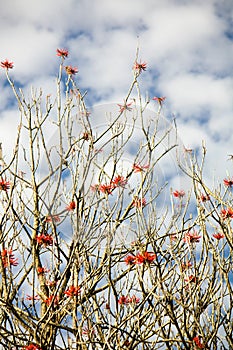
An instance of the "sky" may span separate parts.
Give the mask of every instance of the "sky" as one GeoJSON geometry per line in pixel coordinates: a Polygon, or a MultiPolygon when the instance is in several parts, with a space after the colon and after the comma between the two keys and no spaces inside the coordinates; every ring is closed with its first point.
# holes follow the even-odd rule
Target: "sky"
{"type": "MultiPolygon", "coordinates": [[[[163,111],[165,117],[170,121],[175,117],[180,138],[186,147],[194,149],[199,153],[204,139],[207,147],[206,176],[210,183],[214,178],[221,181],[228,174],[233,176],[233,162],[229,160],[228,154],[233,154],[233,31],[233,0],[120,0],[116,1],[104,0],[43,0],[35,2],[30,0],[10,0],[0,4],[0,61],[7,59],[14,62],[14,68],[10,73],[13,78],[27,92],[32,86],[44,89],[48,94],[55,92],[54,87],[59,61],[56,52],[56,48],[66,48],[70,51],[67,63],[79,68],[78,83],[82,91],[88,91],[87,99],[88,107],[109,103],[122,103],[132,80],[132,68],[137,47],[139,47],[139,60],[147,62],[147,69],[140,78],[142,96],[165,96],[166,100],[163,111]]],[[[6,82],[4,70],[0,70],[0,140],[4,146],[4,153],[11,152],[17,128],[17,109],[12,104],[12,94],[6,82]]],[[[155,110],[155,103],[151,101],[151,108],[155,110]]]]}

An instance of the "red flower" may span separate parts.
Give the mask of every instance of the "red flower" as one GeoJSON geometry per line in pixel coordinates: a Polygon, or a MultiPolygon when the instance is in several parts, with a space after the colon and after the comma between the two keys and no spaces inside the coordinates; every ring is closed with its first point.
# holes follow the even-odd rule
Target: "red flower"
{"type": "Polygon", "coordinates": [[[55,287],[56,286],[58,282],[55,280],[47,280],[46,283],[47,286],[51,287],[55,287]]]}
{"type": "Polygon", "coordinates": [[[94,328],[83,327],[82,332],[83,335],[95,335],[96,332],[94,328]]]}
{"type": "Polygon", "coordinates": [[[26,346],[22,349],[25,350],[42,350],[38,345],[30,344],[26,346]]]}
{"type": "Polygon", "coordinates": [[[58,215],[53,215],[51,216],[47,216],[45,219],[46,222],[52,222],[57,223],[55,222],[60,222],[61,219],[60,218],[58,215]]]}
{"type": "MultiPolygon", "coordinates": [[[[79,114],[85,117],[89,117],[91,115],[91,111],[90,113],[86,108],[84,111],[80,111],[79,114]]],[[[77,95],[77,97],[80,98],[81,96],[80,92],[78,90],[77,95]]]]}
{"type": "Polygon", "coordinates": [[[173,192],[174,197],[178,198],[182,198],[185,194],[186,193],[182,190],[178,191],[180,190],[177,190],[173,192]]]}
{"type": "Polygon", "coordinates": [[[156,259],[156,254],[155,254],[151,252],[147,252],[147,251],[143,253],[138,253],[135,258],[135,264],[141,264],[146,262],[150,264],[151,263],[156,259]]]}
{"type": "Polygon", "coordinates": [[[184,242],[189,243],[195,243],[200,241],[201,235],[197,235],[199,234],[195,231],[193,233],[189,231],[190,232],[187,232],[184,236],[184,242]]]}
{"type": "Polygon", "coordinates": [[[88,141],[89,140],[91,135],[87,132],[83,132],[82,137],[83,140],[88,141]]]}
{"type": "Polygon", "coordinates": [[[177,235],[174,233],[173,232],[170,236],[170,240],[172,241],[176,241],[177,239],[177,235]]]}
{"type": "Polygon", "coordinates": [[[142,70],[145,71],[147,67],[147,63],[145,62],[140,63],[136,61],[134,64],[133,69],[134,70],[139,72],[140,74],[142,70]]]}
{"type": "Polygon", "coordinates": [[[43,245],[45,246],[54,244],[53,243],[53,237],[50,235],[40,234],[42,235],[36,236],[36,240],[39,245],[43,245]]]}
{"type": "Polygon", "coordinates": [[[232,218],[233,218],[233,209],[229,207],[230,208],[224,209],[221,210],[221,215],[223,219],[232,218]]]}
{"type": "Polygon", "coordinates": [[[99,187],[99,185],[97,184],[92,185],[90,187],[91,191],[96,192],[98,191],[99,187]]]}
{"type": "Polygon", "coordinates": [[[81,289],[80,286],[76,287],[72,285],[73,286],[71,286],[63,293],[70,297],[77,296],[79,295],[81,291],[79,290],[81,289]]]}
{"type": "Polygon", "coordinates": [[[161,106],[164,101],[165,101],[166,97],[156,97],[156,96],[151,99],[154,100],[158,102],[160,106],[161,106]]]}
{"type": "Polygon", "coordinates": [[[150,168],[149,167],[149,164],[142,166],[139,164],[134,163],[133,165],[133,169],[135,173],[142,172],[146,169],[150,168]]]}
{"type": "Polygon", "coordinates": [[[107,302],[105,305],[105,308],[108,310],[110,310],[110,306],[107,302]]]}
{"type": "Polygon", "coordinates": [[[131,106],[133,102],[128,103],[128,105],[125,101],[123,105],[119,104],[117,104],[120,108],[120,110],[118,111],[122,112],[126,110],[131,111],[132,109],[133,108],[129,106],[131,106]]]}
{"type": "Polygon", "coordinates": [[[71,201],[67,207],[66,208],[67,211],[71,211],[75,209],[76,208],[76,204],[75,201],[71,201]]]}
{"type": "Polygon", "coordinates": [[[43,274],[49,272],[49,269],[48,269],[44,267],[38,267],[37,270],[38,274],[43,274]]]}
{"type": "Polygon", "coordinates": [[[143,198],[139,198],[138,196],[135,196],[133,202],[132,201],[132,206],[136,207],[137,208],[141,208],[145,206],[146,204],[146,200],[143,196],[143,198]]]}
{"type": "Polygon", "coordinates": [[[59,300],[58,296],[51,295],[51,296],[44,300],[43,302],[48,306],[52,303],[53,300],[53,306],[57,306],[59,302],[59,300]]]}
{"type": "Polygon", "coordinates": [[[182,262],[181,267],[182,271],[189,269],[192,265],[192,263],[188,261],[189,262],[183,263],[182,262]]]}
{"type": "Polygon", "coordinates": [[[57,56],[59,56],[63,58],[69,57],[68,56],[69,53],[68,50],[64,49],[57,49],[56,52],[57,52],[57,56]]]}
{"type": "Polygon", "coordinates": [[[12,249],[6,250],[8,249],[4,249],[1,253],[2,261],[3,265],[5,268],[9,266],[9,265],[12,266],[17,266],[18,264],[18,259],[14,257],[14,254],[12,253],[12,249]]]}
{"type": "Polygon", "coordinates": [[[233,178],[232,180],[228,179],[224,179],[223,181],[224,185],[228,187],[232,187],[233,185],[233,178]]]}
{"type": "Polygon", "coordinates": [[[7,69],[12,69],[14,67],[13,62],[8,61],[8,59],[6,59],[6,60],[1,62],[1,67],[6,69],[9,70],[7,69]]]}
{"type": "Polygon", "coordinates": [[[118,304],[123,305],[127,305],[129,302],[129,298],[124,296],[123,294],[118,300],[118,304]]]}
{"type": "Polygon", "coordinates": [[[65,66],[66,73],[69,75],[76,75],[74,74],[78,73],[78,68],[76,67],[69,66],[65,66]]]}
{"type": "Polygon", "coordinates": [[[198,282],[197,281],[197,278],[193,275],[191,275],[186,278],[184,280],[189,283],[189,282],[194,283],[198,282]]]}
{"type": "Polygon", "coordinates": [[[189,149],[184,147],[184,152],[187,153],[191,154],[193,151],[193,149],[189,149]]]}
{"type": "Polygon", "coordinates": [[[10,187],[10,182],[6,181],[2,179],[1,181],[0,179],[0,190],[5,191],[7,191],[10,187]]]}
{"type": "Polygon", "coordinates": [[[131,265],[135,264],[135,256],[131,255],[129,255],[125,257],[124,260],[127,265],[131,265]]]}
{"type": "Polygon", "coordinates": [[[205,202],[209,200],[210,200],[210,196],[208,194],[206,195],[202,194],[199,198],[200,201],[205,202]]]}
{"type": "Polygon", "coordinates": [[[139,303],[140,301],[141,300],[134,295],[131,297],[126,296],[126,298],[123,294],[118,300],[118,304],[123,305],[127,305],[131,303],[139,303]]]}
{"type": "Polygon", "coordinates": [[[213,237],[218,240],[219,240],[225,237],[223,233],[217,233],[212,235],[214,236],[213,237]]]}
{"type": "Polygon", "coordinates": [[[197,336],[193,338],[193,340],[198,349],[204,349],[205,347],[203,343],[201,341],[198,336],[197,336]]]}
{"type": "Polygon", "coordinates": [[[40,300],[40,297],[37,295],[34,296],[34,297],[27,294],[26,296],[26,300],[31,300],[29,301],[34,300],[40,300]]]}
{"type": "Polygon", "coordinates": [[[99,185],[98,188],[99,191],[106,194],[111,194],[113,189],[110,183],[110,185],[102,184],[104,185],[99,185]]]}
{"type": "Polygon", "coordinates": [[[118,176],[114,178],[111,182],[111,186],[114,188],[118,187],[122,187],[124,188],[128,181],[122,176],[118,175],[118,176]]]}

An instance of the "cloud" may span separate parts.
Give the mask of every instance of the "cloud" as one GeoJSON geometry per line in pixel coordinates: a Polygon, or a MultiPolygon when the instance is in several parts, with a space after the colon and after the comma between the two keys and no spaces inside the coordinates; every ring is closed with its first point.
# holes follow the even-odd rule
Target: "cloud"
{"type": "MultiPolygon", "coordinates": [[[[209,156],[212,162],[216,162],[215,154],[221,150],[221,156],[233,152],[229,149],[232,138],[232,102],[233,84],[232,73],[233,37],[232,32],[233,10],[228,1],[206,1],[166,0],[162,1],[120,0],[116,2],[105,0],[94,1],[92,0],[42,1],[35,3],[28,0],[14,0],[0,5],[1,20],[0,24],[1,36],[1,43],[0,60],[7,58],[14,61],[15,67],[10,73],[14,80],[29,92],[32,84],[38,88],[46,88],[45,94],[55,92],[52,86],[55,82],[59,61],[56,52],[56,47],[67,47],[71,53],[67,63],[79,67],[77,81],[82,91],[87,90],[88,106],[107,102],[122,103],[133,78],[132,71],[137,45],[140,49],[138,59],[148,63],[147,71],[140,77],[142,96],[166,96],[165,115],[169,120],[176,114],[181,137],[192,147],[197,147],[202,138],[207,140],[207,148],[210,147],[209,156]]],[[[6,129],[10,141],[11,129],[10,125],[11,115],[19,112],[12,112],[12,99],[2,70],[0,76],[0,84],[2,92],[0,98],[0,130],[6,129]]],[[[149,108],[156,108],[154,103],[149,108]]],[[[136,96],[136,90],[132,94],[136,96]]]]}
{"type": "Polygon", "coordinates": [[[12,71],[12,76],[23,84],[33,79],[42,75],[45,76],[54,71],[55,57],[53,57],[54,49],[58,43],[57,39],[53,32],[51,32],[43,28],[38,29],[34,26],[24,23],[8,28],[7,35],[2,38],[1,45],[1,53],[6,54],[0,59],[8,58],[14,62],[14,71],[12,71]]]}
{"type": "Polygon", "coordinates": [[[196,114],[197,116],[207,109],[229,109],[232,104],[231,93],[232,91],[231,80],[228,78],[219,79],[209,75],[204,74],[198,74],[188,73],[186,74],[182,74],[175,76],[169,81],[163,82],[161,85],[162,89],[167,91],[167,96],[171,101],[174,109],[183,112],[185,119],[196,114]]]}

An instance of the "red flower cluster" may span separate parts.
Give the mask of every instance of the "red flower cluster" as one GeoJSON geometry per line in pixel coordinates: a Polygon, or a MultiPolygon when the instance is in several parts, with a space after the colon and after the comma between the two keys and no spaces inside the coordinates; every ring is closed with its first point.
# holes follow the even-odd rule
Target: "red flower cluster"
{"type": "Polygon", "coordinates": [[[224,209],[221,210],[221,215],[223,219],[231,218],[232,220],[233,216],[233,209],[229,207],[230,208],[224,209]]]}
{"type": "Polygon", "coordinates": [[[184,197],[185,193],[183,190],[179,190],[181,191],[177,190],[173,192],[174,197],[179,198],[180,198],[184,197]]]}
{"type": "Polygon", "coordinates": [[[10,182],[6,181],[2,179],[0,181],[0,190],[5,191],[7,191],[10,187],[10,182]]]}
{"type": "Polygon", "coordinates": [[[99,188],[99,185],[98,184],[94,184],[90,186],[90,188],[93,192],[97,192],[99,188]]]}
{"type": "Polygon", "coordinates": [[[83,132],[82,137],[83,140],[88,141],[89,140],[91,135],[87,132],[83,132]]]}
{"type": "Polygon", "coordinates": [[[132,109],[131,105],[132,105],[133,102],[128,103],[128,105],[125,101],[123,105],[119,104],[117,104],[120,108],[120,110],[118,111],[122,112],[126,110],[131,111],[132,109]]]}
{"type": "Polygon", "coordinates": [[[22,349],[25,350],[42,350],[38,345],[30,344],[26,346],[22,349]]]}
{"type": "Polygon", "coordinates": [[[197,336],[193,338],[193,340],[198,349],[204,349],[205,348],[204,344],[203,344],[198,336],[197,336]]]}
{"type": "Polygon", "coordinates": [[[12,266],[17,266],[18,264],[18,259],[14,257],[14,254],[12,253],[12,249],[6,250],[8,249],[4,249],[1,253],[2,261],[3,265],[5,268],[9,266],[9,265],[12,266]]]}
{"type": "Polygon", "coordinates": [[[53,243],[53,237],[50,235],[40,234],[42,235],[37,235],[36,238],[37,243],[40,245],[49,246],[47,245],[52,245],[53,243]]]}
{"type": "Polygon", "coordinates": [[[65,66],[66,73],[69,75],[76,75],[74,74],[78,73],[78,68],[76,67],[69,66],[65,66]]]}
{"type": "Polygon", "coordinates": [[[103,193],[105,194],[109,194],[108,195],[112,193],[113,189],[111,185],[112,184],[101,184],[98,186],[98,190],[103,193]]]}
{"type": "Polygon", "coordinates": [[[7,69],[12,69],[14,67],[13,62],[10,62],[7,58],[6,60],[1,62],[1,67],[6,69],[9,70],[7,69]]]}
{"type": "Polygon", "coordinates": [[[76,208],[76,204],[75,201],[71,201],[67,207],[66,208],[67,211],[71,211],[75,209],[76,208]]]}
{"type": "Polygon", "coordinates": [[[102,184],[98,185],[98,184],[90,186],[93,191],[98,191],[110,195],[108,194],[112,194],[112,192],[115,188],[119,188],[120,187],[124,188],[128,181],[122,176],[118,175],[108,184],[102,184]]]}
{"type": "Polygon", "coordinates": [[[199,235],[196,231],[192,232],[188,231],[190,232],[185,233],[184,238],[183,237],[184,242],[189,243],[195,243],[200,241],[201,235],[199,235]]]}
{"type": "Polygon", "coordinates": [[[145,71],[147,67],[147,63],[145,62],[140,63],[136,61],[134,64],[133,69],[134,70],[140,73],[142,72],[140,71],[145,71]]]}
{"type": "Polygon", "coordinates": [[[218,240],[219,240],[225,237],[223,233],[217,233],[212,235],[214,236],[213,237],[218,240]]]}
{"type": "Polygon", "coordinates": [[[161,106],[164,101],[165,101],[166,97],[156,97],[156,96],[151,99],[154,100],[158,102],[160,106],[161,106]]]}
{"type": "Polygon", "coordinates": [[[188,269],[192,266],[192,263],[188,261],[186,262],[181,264],[181,268],[183,272],[184,271],[188,269]]]}
{"type": "Polygon", "coordinates": [[[34,297],[27,294],[26,296],[26,300],[32,301],[33,300],[40,300],[40,297],[37,295],[34,296],[34,297]]]}
{"type": "Polygon", "coordinates": [[[119,175],[117,176],[111,181],[111,185],[113,189],[118,187],[122,187],[124,188],[128,181],[122,176],[119,175]]]}
{"type": "Polygon", "coordinates": [[[126,298],[123,294],[118,300],[118,304],[122,305],[135,304],[139,303],[140,301],[140,299],[134,295],[131,297],[126,296],[126,298]]]}
{"type": "Polygon", "coordinates": [[[57,56],[64,58],[67,58],[69,53],[67,49],[57,49],[56,52],[57,52],[57,56]]]}
{"type": "Polygon", "coordinates": [[[134,265],[135,263],[135,256],[131,255],[129,255],[125,257],[124,260],[127,265],[134,265]]]}
{"type": "Polygon", "coordinates": [[[172,233],[172,235],[171,233],[169,237],[171,241],[176,241],[177,239],[177,235],[174,233],[172,233]]]}
{"type": "Polygon", "coordinates": [[[118,300],[118,304],[122,305],[126,305],[129,304],[129,297],[125,297],[123,294],[118,300]]]}
{"type": "Polygon", "coordinates": [[[61,220],[59,216],[57,215],[53,215],[51,216],[47,216],[45,219],[46,222],[53,222],[54,223],[62,221],[61,220]]]}
{"type": "Polygon", "coordinates": [[[48,269],[44,267],[38,267],[37,270],[38,274],[43,274],[49,272],[49,269],[48,269]]]}
{"type": "Polygon", "coordinates": [[[152,253],[154,252],[149,252],[145,251],[147,252],[139,253],[135,256],[134,255],[130,255],[126,256],[124,260],[126,264],[131,265],[138,264],[149,263],[149,264],[153,262],[156,258],[156,254],[152,253]]]}
{"type": "Polygon", "coordinates": [[[132,201],[132,206],[133,206],[140,209],[146,205],[146,200],[144,197],[142,198],[137,197],[139,196],[135,196],[133,202],[132,201]]]}
{"type": "Polygon", "coordinates": [[[184,147],[184,152],[190,154],[193,152],[193,149],[189,149],[184,147]]]}
{"type": "Polygon", "coordinates": [[[90,335],[95,335],[96,332],[94,328],[83,327],[82,332],[83,335],[87,335],[92,336],[90,335]]]}
{"type": "Polygon", "coordinates": [[[184,279],[185,280],[185,282],[190,283],[196,283],[198,279],[193,275],[191,275],[184,279]]]}
{"type": "Polygon", "coordinates": [[[80,286],[74,287],[76,286],[71,285],[73,286],[71,286],[63,293],[70,297],[78,296],[79,295],[81,291],[80,288],[81,290],[80,286]]]}
{"type": "Polygon", "coordinates": [[[233,179],[229,180],[231,179],[224,179],[223,181],[224,185],[228,187],[232,187],[233,185],[233,179]]]}
{"type": "Polygon", "coordinates": [[[149,168],[149,164],[143,166],[139,164],[134,163],[133,165],[133,169],[134,173],[143,172],[144,170],[149,168]]]}
{"type": "Polygon", "coordinates": [[[52,288],[56,286],[58,282],[55,280],[47,280],[46,283],[46,285],[52,288]]]}
{"type": "Polygon", "coordinates": [[[141,264],[146,262],[151,263],[156,259],[156,255],[154,253],[150,252],[147,252],[147,251],[143,253],[138,253],[136,257],[135,263],[137,264],[141,264]]]}
{"type": "Polygon", "coordinates": [[[46,299],[43,301],[48,307],[52,302],[53,300],[53,306],[57,306],[59,302],[59,300],[58,296],[50,295],[52,296],[50,296],[46,299]]]}
{"type": "Polygon", "coordinates": [[[207,194],[208,195],[202,194],[199,198],[199,199],[201,202],[205,202],[209,200],[210,200],[210,196],[207,194]]]}

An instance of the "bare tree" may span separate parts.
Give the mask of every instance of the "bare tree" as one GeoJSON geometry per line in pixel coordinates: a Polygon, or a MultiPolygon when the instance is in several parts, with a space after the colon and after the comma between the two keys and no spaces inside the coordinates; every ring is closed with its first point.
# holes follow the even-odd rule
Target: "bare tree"
{"type": "Polygon", "coordinates": [[[0,272],[1,276],[0,293],[0,343],[4,349],[24,349],[28,350],[63,349],[228,349],[233,348],[232,319],[232,254],[233,240],[231,220],[233,216],[231,188],[233,184],[233,179],[224,179],[224,184],[210,189],[205,183],[203,173],[206,149],[203,143],[203,156],[200,161],[195,157],[195,152],[184,148],[177,135],[175,122],[169,123],[163,116],[163,104],[166,97],[154,97],[158,107],[157,111],[149,109],[150,98],[143,99],[140,88],[140,80],[147,66],[145,62],[139,62],[137,54],[133,69],[132,83],[123,103],[104,105],[89,111],[85,103],[85,96],[77,85],[75,78],[78,68],[64,65],[69,51],[57,49],[57,54],[61,60],[57,81],[57,96],[44,95],[43,91],[32,89],[30,98],[26,98],[23,91],[17,88],[8,71],[13,68],[13,63],[6,60],[1,63],[18,105],[19,114],[18,131],[12,156],[7,158],[4,152],[4,144],[0,148],[1,171],[0,176],[0,272]],[[175,168],[179,188],[172,188],[171,180],[175,168]],[[193,184],[189,190],[182,188],[187,178],[193,184]]]}

